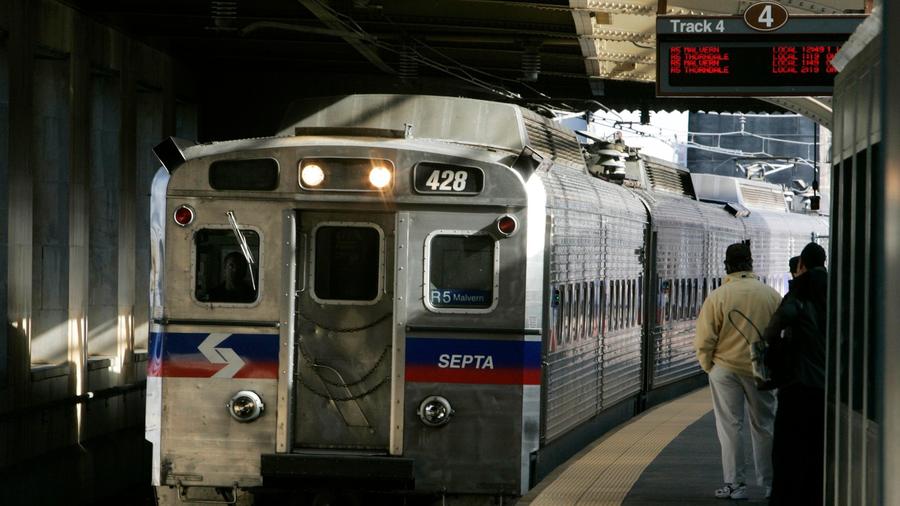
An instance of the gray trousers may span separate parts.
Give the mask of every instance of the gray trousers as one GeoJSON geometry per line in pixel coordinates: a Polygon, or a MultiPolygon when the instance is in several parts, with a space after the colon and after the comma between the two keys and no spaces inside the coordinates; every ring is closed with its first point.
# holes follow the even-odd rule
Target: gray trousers
{"type": "Polygon", "coordinates": [[[709,379],[718,436],[721,448],[724,483],[745,483],[745,472],[746,462],[742,435],[745,415],[745,401],[749,415],[751,435],[757,483],[762,486],[772,486],[772,452],[774,421],[777,402],[774,391],[757,391],[753,378],[735,373],[724,367],[714,366],[709,373],[709,379]]]}

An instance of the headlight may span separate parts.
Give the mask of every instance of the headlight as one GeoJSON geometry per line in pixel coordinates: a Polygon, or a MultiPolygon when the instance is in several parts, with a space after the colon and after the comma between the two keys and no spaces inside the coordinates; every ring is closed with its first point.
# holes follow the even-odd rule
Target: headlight
{"type": "Polygon", "coordinates": [[[226,406],[230,415],[236,420],[240,422],[250,422],[256,419],[261,415],[265,408],[263,403],[259,395],[251,391],[240,391],[233,396],[226,406]]]}
{"type": "Polygon", "coordinates": [[[301,180],[304,185],[308,187],[315,187],[319,185],[324,181],[325,177],[323,169],[319,165],[311,164],[302,167],[301,172],[301,180]]]}
{"type": "Polygon", "coordinates": [[[433,427],[438,427],[448,424],[454,412],[448,400],[440,396],[430,396],[422,401],[418,409],[417,413],[423,423],[428,426],[433,427]]]}
{"type": "Polygon", "coordinates": [[[372,168],[369,174],[369,180],[373,187],[379,189],[383,189],[390,184],[392,175],[390,170],[381,166],[377,166],[372,168]]]}

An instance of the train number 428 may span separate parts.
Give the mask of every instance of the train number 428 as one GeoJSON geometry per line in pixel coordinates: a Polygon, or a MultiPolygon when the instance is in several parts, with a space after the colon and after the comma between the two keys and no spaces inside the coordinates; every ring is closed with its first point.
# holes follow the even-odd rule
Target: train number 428
{"type": "Polygon", "coordinates": [[[477,195],[483,190],[485,176],[483,169],[476,167],[464,167],[448,164],[432,162],[422,162],[414,167],[414,185],[415,191],[425,194],[464,195],[477,195]]]}
{"type": "Polygon", "coordinates": [[[466,190],[468,176],[468,172],[463,170],[433,170],[427,179],[425,185],[434,191],[451,191],[460,192],[466,190]]]}

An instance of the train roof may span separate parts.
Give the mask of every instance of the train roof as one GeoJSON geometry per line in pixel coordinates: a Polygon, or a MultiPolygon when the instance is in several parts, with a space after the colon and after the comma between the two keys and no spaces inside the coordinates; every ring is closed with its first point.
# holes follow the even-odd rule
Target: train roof
{"type": "Polygon", "coordinates": [[[583,168],[585,164],[580,145],[574,132],[534,112],[516,105],[466,98],[420,95],[362,94],[297,101],[288,109],[279,136],[289,136],[313,134],[348,135],[377,134],[456,143],[488,149],[520,153],[528,147],[543,157],[556,163],[583,168]]]}
{"type": "Polygon", "coordinates": [[[731,203],[736,203],[748,209],[755,209],[788,212],[789,208],[781,185],[765,182],[711,174],[696,174],[691,174],[697,198],[702,201],[724,204],[731,203]]]}

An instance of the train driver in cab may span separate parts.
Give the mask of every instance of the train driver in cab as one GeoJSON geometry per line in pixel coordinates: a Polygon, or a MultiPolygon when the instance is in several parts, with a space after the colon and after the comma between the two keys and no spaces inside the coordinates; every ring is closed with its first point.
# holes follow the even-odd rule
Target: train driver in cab
{"type": "Polygon", "coordinates": [[[211,301],[220,302],[251,302],[255,300],[256,296],[255,291],[247,279],[248,267],[246,260],[240,252],[231,252],[224,257],[222,271],[222,276],[219,284],[212,288],[209,293],[209,297],[211,301]]]}

